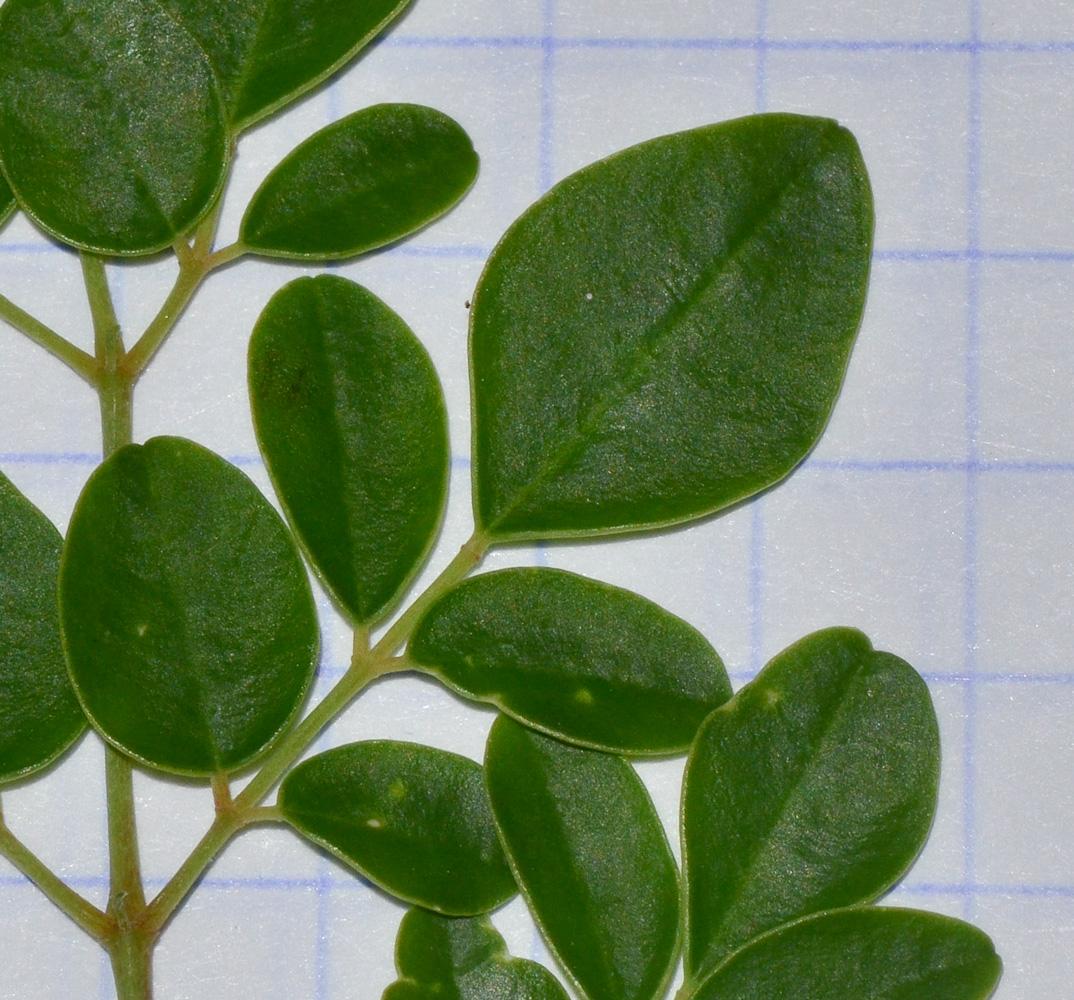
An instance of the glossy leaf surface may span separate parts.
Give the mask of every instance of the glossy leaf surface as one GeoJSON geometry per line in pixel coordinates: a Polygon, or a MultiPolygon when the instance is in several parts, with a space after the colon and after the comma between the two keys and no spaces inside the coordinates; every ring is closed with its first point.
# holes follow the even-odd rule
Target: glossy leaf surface
{"type": "Polygon", "coordinates": [[[57,586],[62,538],[50,521],[0,472],[0,782],[20,777],[49,764],[85,730],[86,721],[68,678],[61,642],[57,586]]]}
{"type": "Polygon", "coordinates": [[[625,150],[562,181],[513,224],[490,258],[474,296],[471,323],[475,521],[495,540],[581,535],[676,523],[717,511],[786,477],[818,439],[834,403],[863,310],[874,218],[868,181],[855,139],[831,120],[779,114],[757,116],[659,138],[625,150]]]}
{"type": "Polygon", "coordinates": [[[10,217],[16,207],[16,203],[13,192],[2,176],[0,176],[0,226],[10,217]]]}
{"type": "Polygon", "coordinates": [[[731,687],[719,657],[705,638],[690,625],[637,594],[562,571],[550,569],[509,569],[469,579],[442,597],[422,618],[409,645],[408,655],[462,694],[491,703],[525,723],[574,743],[629,753],[667,753],[687,749],[703,719],[731,696],[731,687]]]}
{"type": "Polygon", "coordinates": [[[920,676],[900,658],[873,650],[867,638],[853,629],[829,629],[806,637],[774,658],[731,702],[711,715],[700,731],[688,762],[683,791],[683,844],[688,906],[687,974],[695,976],[764,930],[813,912],[868,901],[892,885],[908,867],[926,840],[935,808],[939,775],[938,727],[928,691],[920,676]]]}
{"type": "Polygon", "coordinates": [[[660,821],[645,789],[634,770],[620,757],[571,746],[530,730],[502,715],[492,728],[486,751],[486,771],[493,811],[513,870],[543,935],[583,997],[592,1000],[650,1000],[663,990],[673,969],[678,949],[679,895],[677,870],[660,821]]]}
{"type": "Polygon", "coordinates": [[[383,993],[383,1000],[568,1000],[566,992],[555,976],[537,962],[509,956],[504,942],[487,917],[461,918],[444,917],[418,908],[409,911],[402,919],[396,945],[396,967],[400,978],[383,993]]]}
{"type": "Polygon", "coordinates": [[[467,758],[430,747],[394,741],[370,741],[351,744],[322,753],[298,766],[283,782],[278,803],[288,821],[305,836],[324,847],[396,897],[445,914],[472,915],[494,909],[516,893],[516,886],[497,838],[487,798],[481,766],[467,758]]]}
{"type": "Polygon", "coordinates": [[[125,446],[99,467],[87,483],[73,513],[61,569],[61,617],[70,670],[82,704],[96,728],[115,745],[148,764],[169,771],[199,775],[234,770],[256,757],[287,725],[298,710],[311,680],[318,646],[318,630],[308,577],[286,526],[254,484],[238,470],[204,448],[179,438],[154,438],[142,446],[125,446]]]}
{"type": "Polygon", "coordinates": [[[219,0],[161,0],[171,13],[186,25],[206,51],[221,82],[230,121],[234,128],[243,128],[296,98],[354,57],[370,41],[407,6],[408,0],[219,0]]]}
{"type": "Polygon", "coordinates": [[[862,1000],[983,1000],[993,991],[1002,967],[989,938],[975,927],[955,919],[921,911],[864,907],[821,914],[765,935],[732,956],[693,993],[694,1000],[862,1000]]]}
{"type": "Polygon", "coordinates": [[[396,241],[444,214],[468,191],[476,176],[478,160],[468,136],[455,121],[434,109],[410,104],[384,104],[361,110],[325,128],[295,149],[269,176],[254,195],[241,224],[241,241],[255,253],[297,259],[328,259],[348,257],[396,241]]]}
{"type": "Polygon", "coordinates": [[[8,0],[0,10],[0,150],[7,178],[26,212],[52,235],[77,247],[109,254],[140,254],[162,249],[192,227],[208,208],[222,183],[230,148],[222,100],[210,63],[195,39],[157,4],[140,0],[8,0]]]}
{"type": "Polygon", "coordinates": [[[392,603],[424,559],[438,527],[446,494],[449,457],[445,403],[430,357],[401,318],[365,289],[336,275],[293,280],[272,298],[256,325],[249,349],[250,396],[257,435],[276,489],[321,579],[353,623],[370,623],[392,603]]]}

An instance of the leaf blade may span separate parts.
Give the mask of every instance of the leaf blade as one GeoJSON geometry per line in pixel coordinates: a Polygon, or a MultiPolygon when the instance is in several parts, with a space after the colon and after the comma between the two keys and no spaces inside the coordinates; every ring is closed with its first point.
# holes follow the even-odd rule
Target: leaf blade
{"type": "Polygon", "coordinates": [[[25,212],[51,235],[81,249],[112,255],[141,255],[164,249],[201,219],[221,190],[230,154],[221,95],[207,58],[193,37],[159,6],[130,0],[9,0],[0,11],[0,152],[6,177],[25,212]]]}
{"type": "Polygon", "coordinates": [[[664,832],[641,780],[622,758],[564,744],[527,729],[503,715],[493,725],[486,752],[486,773],[494,815],[512,868],[542,934],[582,996],[596,1000],[650,1000],[666,988],[678,951],[679,903],[678,874],[664,832]]]}
{"type": "Polygon", "coordinates": [[[767,1000],[774,995],[786,1000],[818,1000],[837,997],[852,997],[863,1000],[983,1000],[990,995],[1000,976],[1001,964],[988,937],[976,928],[955,919],[921,911],[863,907],[819,914],[764,935],[737,952],[700,984],[694,995],[695,1000],[767,1000]]]}
{"type": "Polygon", "coordinates": [[[863,307],[872,236],[872,201],[854,137],[829,120],[767,114],[651,140],[585,169],[562,182],[516,222],[494,251],[478,285],[471,314],[475,520],[496,541],[589,535],[677,523],[717,511],[785,477],[819,437],[835,399],[863,307]]]}
{"type": "Polygon", "coordinates": [[[63,540],[51,522],[0,472],[0,674],[0,784],[26,776],[47,766],[67,749],[85,730],[87,723],[69,680],[62,647],[56,586],[63,540]]]}
{"type": "Polygon", "coordinates": [[[430,747],[392,741],[369,741],[351,744],[322,753],[295,768],[281,786],[279,804],[284,816],[302,835],[324,847],[396,897],[449,915],[474,915],[501,905],[517,891],[496,836],[484,787],[481,766],[467,758],[430,747]]]}
{"type": "Polygon", "coordinates": [[[255,431],[276,490],[321,580],[354,624],[368,625],[392,605],[424,562],[439,527],[446,498],[449,461],[446,409],[439,381],[426,351],[400,317],[362,287],[333,275],[297,279],[276,293],[259,318],[249,346],[249,384],[255,431]]]}
{"type": "Polygon", "coordinates": [[[198,776],[239,769],[256,757],[287,728],[299,710],[312,680],[319,640],[312,595],[301,559],[282,520],[246,476],[206,449],[180,438],[155,438],[143,445],[126,445],[92,474],[73,512],[60,572],[61,620],[69,667],[82,706],[97,730],[112,743],[150,767],[198,776]]]}
{"type": "Polygon", "coordinates": [[[465,696],[488,702],[530,726],[573,743],[621,753],[658,754],[686,750],[704,717],[730,697],[731,687],[719,657],[702,635],[683,621],[636,594],[563,571],[542,568],[504,570],[475,577],[454,588],[424,614],[408,646],[408,656],[465,696]]]}
{"type": "Polygon", "coordinates": [[[813,912],[865,902],[892,886],[918,854],[927,836],[934,812],[939,778],[939,731],[925,684],[905,661],[873,650],[865,636],[851,629],[830,629],[806,637],[774,658],[729,704],[711,715],[699,732],[684,775],[682,835],[688,919],[685,966],[688,975],[697,976],[758,933],[813,912]]]}
{"type": "Polygon", "coordinates": [[[241,241],[253,253],[299,260],[329,260],[350,257],[393,242],[421,228],[449,210],[469,190],[476,176],[478,160],[468,136],[455,121],[438,111],[418,105],[382,104],[354,113],[325,128],[295,149],[266,179],[251,200],[240,226],[241,241]]]}

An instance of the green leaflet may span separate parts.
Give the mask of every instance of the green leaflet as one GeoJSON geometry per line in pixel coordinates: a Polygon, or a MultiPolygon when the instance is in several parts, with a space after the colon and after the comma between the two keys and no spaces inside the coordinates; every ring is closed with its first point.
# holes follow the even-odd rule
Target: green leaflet
{"type": "Polygon", "coordinates": [[[691,1000],[840,1000],[985,1000],[995,987],[1002,967],[989,938],[975,927],[955,919],[921,911],[864,907],[820,914],[762,936],[734,954],[698,987],[691,1000]]]}
{"type": "Polygon", "coordinates": [[[518,891],[495,833],[480,765],[464,757],[422,745],[389,741],[369,741],[346,745],[315,756],[297,767],[283,782],[278,803],[288,821],[303,835],[326,848],[396,897],[445,914],[472,915],[494,909],[518,891]]]}
{"type": "Polygon", "coordinates": [[[59,611],[56,589],[62,539],[52,523],[0,473],[0,783],[23,776],[49,764],[81,734],[87,723],[68,679],[60,635],[59,611]]]}
{"type": "Polygon", "coordinates": [[[9,186],[0,174],[0,226],[6,221],[14,211],[16,207],[16,203],[14,195],[9,186]]]}
{"type": "Polygon", "coordinates": [[[509,956],[504,942],[487,917],[461,918],[443,917],[415,907],[405,915],[400,926],[396,947],[396,963],[399,979],[384,990],[383,1000],[568,1000],[566,992],[556,978],[539,963],[509,956]]]}
{"type": "Polygon", "coordinates": [[[834,403],[864,306],[873,228],[872,196],[858,148],[851,134],[830,120],[781,114],[751,117],[648,141],[584,169],[555,187],[512,226],[493,253],[477,286],[471,318],[475,519],[480,530],[494,540],[586,535],[682,522],[724,508],[784,478],[817,441],[834,403]]]}
{"type": "Polygon", "coordinates": [[[454,120],[431,108],[405,104],[384,104],[361,110],[325,128],[297,147],[266,179],[251,200],[241,224],[240,239],[248,249],[259,254],[296,259],[325,260],[352,256],[390,243],[422,227],[449,210],[472,187],[479,161],[468,136],[454,120]]]}
{"type": "Polygon", "coordinates": [[[6,176],[25,211],[53,236],[77,247],[106,254],[141,254],[161,250],[190,229],[208,209],[222,185],[229,154],[229,143],[220,92],[207,57],[191,35],[155,3],[138,0],[8,0],[0,10],[0,154],[6,176]]]}
{"type": "Polygon", "coordinates": [[[562,571],[547,569],[510,569],[478,576],[455,587],[429,609],[417,627],[408,648],[409,657],[464,695],[492,703],[521,721],[573,743],[626,753],[667,753],[686,750],[703,719],[732,695],[722,662],[705,638],[688,624],[637,594],[562,571]]]}
{"type": "Polygon", "coordinates": [[[162,0],[163,5],[191,31],[205,49],[221,82],[230,123],[238,131],[292,101],[351,60],[408,6],[408,0],[215,0],[162,0]]]}
{"type": "Polygon", "coordinates": [[[645,787],[627,762],[616,756],[573,747],[527,729],[503,715],[493,725],[486,751],[487,780],[495,819],[518,883],[544,936],[584,999],[591,1000],[650,1000],[663,994],[678,954],[679,898],[678,874],[665,834],[645,787]]]}
{"type": "Polygon", "coordinates": [[[342,278],[328,275],[294,280],[274,295],[258,321],[249,348],[250,396],[257,436],[276,489],[322,581],[354,624],[368,624],[393,604],[423,561],[437,532],[446,496],[449,458],[445,404],[439,382],[427,353],[401,318],[367,290],[342,278]]]}
{"type": "Polygon", "coordinates": [[[871,900],[893,884],[909,866],[926,839],[934,813],[939,775],[939,740],[936,720],[926,685],[909,665],[891,654],[874,651],[866,637],[853,629],[829,629],[806,637],[774,658],[730,703],[712,714],[699,732],[684,777],[682,835],[688,919],[685,966],[687,976],[695,978],[764,930],[811,913],[871,900]]]}
{"type": "Polygon", "coordinates": [[[60,573],[61,617],[68,662],[78,695],[91,721],[108,740],[145,763],[163,770],[198,775],[234,770],[249,762],[283,731],[300,708],[312,676],[319,642],[312,594],[301,559],[282,520],[246,476],[207,449],[178,438],[159,438],[122,448],[93,472],[73,512],[60,573]]]}

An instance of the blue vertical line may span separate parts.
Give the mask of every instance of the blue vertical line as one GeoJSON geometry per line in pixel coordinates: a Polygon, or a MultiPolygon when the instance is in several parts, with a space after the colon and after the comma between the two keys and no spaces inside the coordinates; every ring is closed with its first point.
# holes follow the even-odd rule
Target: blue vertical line
{"type": "Polygon", "coordinates": [[[979,0],[969,0],[970,28],[967,153],[967,240],[969,249],[967,269],[966,422],[967,469],[966,474],[964,631],[966,684],[964,690],[965,725],[963,755],[963,878],[968,890],[963,898],[964,916],[973,919],[976,899],[976,867],[978,690],[976,681],[978,639],[979,501],[980,347],[980,166],[981,144],[981,65],[979,0]]]}
{"type": "Polygon", "coordinates": [[[540,74],[540,120],[538,176],[539,191],[543,195],[553,184],[554,81],[555,55],[556,45],[554,34],[555,20],[555,0],[545,0],[543,8],[542,55],[540,74]]]}
{"type": "Polygon", "coordinates": [[[763,594],[764,574],[763,570],[764,546],[763,500],[759,499],[753,502],[750,508],[751,513],[750,534],[749,597],[750,620],[749,625],[750,668],[752,676],[758,673],[763,665],[763,644],[762,640],[763,624],[763,594]]]}
{"type": "Polygon", "coordinates": [[[768,101],[767,57],[768,53],[767,32],[767,0],[757,0],[757,24],[755,78],[755,106],[758,113],[767,111],[768,101]]]}

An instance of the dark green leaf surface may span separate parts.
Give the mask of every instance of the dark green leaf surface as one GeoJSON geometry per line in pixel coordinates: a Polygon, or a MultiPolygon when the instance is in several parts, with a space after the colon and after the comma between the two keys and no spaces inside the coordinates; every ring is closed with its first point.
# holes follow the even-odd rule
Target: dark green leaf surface
{"type": "Polygon", "coordinates": [[[863,310],[873,227],[872,199],[859,150],[851,134],[830,120],[780,114],[757,116],[660,138],[624,151],[567,178],[517,220],[494,251],[476,290],[471,319],[475,519],[493,540],[582,535],[676,523],[723,509],[785,477],[817,441],[834,403],[863,310]]]}
{"type": "Polygon", "coordinates": [[[327,849],[396,897],[445,914],[470,915],[492,910],[518,891],[496,836],[480,765],[464,757],[422,745],[389,741],[370,741],[346,745],[321,754],[300,765],[284,780],[278,800],[285,817],[302,834],[327,849]]]}
{"type": "Polygon", "coordinates": [[[197,222],[221,186],[230,149],[220,92],[207,57],[192,36],[157,4],[140,0],[8,0],[0,10],[0,152],[7,178],[25,211],[53,236],[78,247],[109,254],[141,254],[165,248],[197,222]]]}
{"type": "Polygon", "coordinates": [[[842,1000],[983,1000],[995,989],[1002,967],[989,938],[975,927],[955,919],[920,911],[864,907],[822,914],[767,934],[736,953],[703,982],[693,995],[693,1000],[842,1000]]]}
{"type": "Polygon", "coordinates": [[[866,637],[853,629],[829,629],[807,637],[775,657],[733,700],[710,716],[699,733],[685,772],[683,799],[683,848],[688,918],[685,967],[689,977],[711,968],[729,952],[765,930],[813,912],[871,900],[893,884],[906,870],[926,840],[935,808],[939,771],[938,726],[925,683],[909,665],[891,654],[874,651],[866,637]]]}
{"type": "Polygon", "coordinates": [[[91,476],[73,512],[61,569],[61,617],[69,665],[77,692],[91,721],[107,739],[145,763],[174,772],[201,775],[236,769],[253,759],[286,727],[304,700],[316,660],[318,632],[312,596],[303,564],[284,523],[250,480],[227,462],[195,443],[176,438],[154,438],[142,446],[130,445],[118,451],[91,476]]]}
{"type": "Polygon", "coordinates": [[[468,136],[455,121],[438,111],[417,105],[385,104],[361,110],[321,130],[294,150],[265,180],[248,206],[239,235],[247,248],[257,253],[294,259],[334,259],[352,256],[398,240],[448,211],[470,188],[476,176],[478,160],[468,136]]]}
{"type": "Polygon", "coordinates": [[[488,702],[528,724],[574,743],[627,753],[668,753],[687,749],[703,719],[732,695],[722,662],[705,638],[688,624],[637,594],[562,571],[550,569],[509,569],[469,579],[445,595],[423,616],[408,647],[409,656],[465,696],[488,702]]]}
{"type": "Polygon", "coordinates": [[[87,723],[68,679],[61,642],[57,586],[62,538],[50,521],[0,473],[0,782],[20,777],[49,764],[83,732],[87,723]]]}
{"type": "Polygon", "coordinates": [[[377,618],[397,597],[422,562],[434,538],[446,496],[449,457],[445,406],[439,382],[427,353],[403,321],[368,290],[337,276],[323,276],[294,280],[272,298],[256,325],[249,349],[250,396],[257,436],[276,489],[321,579],[353,623],[367,623],[377,618]]]}
{"type": "Polygon", "coordinates": [[[487,917],[459,918],[444,917],[421,909],[412,909],[402,919],[396,945],[396,963],[399,979],[385,990],[382,1000],[568,1000],[566,992],[555,976],[537,962],[509,957],[504,941],[487,917]]]}
{"type": "Polygon", "coordinates": [[[511,865],[542,933],[583,997],[592,1000],[651,1000],[663,993],[678,953],[679,898],[678,873],[664,833],[649,796],[633,769],[622,758],[561,743],[501,716],[492,728],[486,751],[486,772],[494,815],[511,865]]]}
{"type": "Polygon", "coordinates": [[[407,6],[409,0],[195,0],[162,0],[165,7],[191,31],[206,51],[221,82],[231,124],[238,130],[292,101],[353,58],[407,6]]]}

